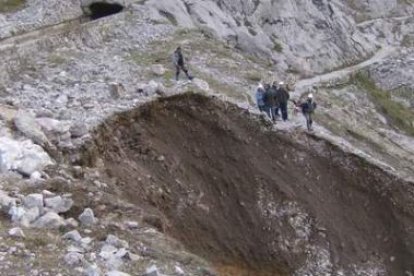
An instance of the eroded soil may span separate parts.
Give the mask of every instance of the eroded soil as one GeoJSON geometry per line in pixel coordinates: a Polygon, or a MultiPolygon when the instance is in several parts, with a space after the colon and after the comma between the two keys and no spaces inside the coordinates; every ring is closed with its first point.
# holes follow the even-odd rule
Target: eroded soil
{"type": "Polygon", "coordinates": [[[374,263],[382,264],[389,275],[402,275],[407,271],[414,271],[413,184],[398,180],[357,157],[343,152],[335,146],[302,133],[291,135],[272,132],[260,118],[253,118],[245,111],[216,99],[194,94],[186,94],[161,99],[134,110],[113,117],[96,130],[94,142],[85,147],[83,165],[92,166],[103,162],[106,175],[115,182],[114,192],[155,216],[146,218],[146,222],[154,225],[179,240],[191,251],[211,261],[222,275],[291,275],[309,263],[311,248],[326,248],[329,253],[330,270],[335,271],[340,268],[353,272],[353,266],[374,263]]]}

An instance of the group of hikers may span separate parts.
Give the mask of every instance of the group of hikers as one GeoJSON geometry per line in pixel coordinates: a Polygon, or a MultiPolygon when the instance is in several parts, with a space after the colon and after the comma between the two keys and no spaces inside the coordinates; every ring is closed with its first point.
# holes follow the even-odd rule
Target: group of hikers
{"type": "MultiPolygon", "coordinates": [[[[271,84],[265,84],[259,83],[256,92],[256,97],[257,105],[260,111],[265,112],[274,123],[281,118],[284,122],[288,120],[288,103],[290,99],[289,91],[285,86],[284,82],[279,82],[279,84],[275,81],[271,84]]],[[[300,110],[305,117],[307,125],[307,129],[311,131],[313,130],[312,125],[313,124],[312,115],[317,106],[313,99],[313,93],[309,92],[306,100],[299,102],[292,100],[291,101],[294,105],[296,110],[300,110]]]]}
{"type": "MultiPolygon", "coordinates": [[[[288,120],[288,103],[290,99],[289,91],[283,82],[277,83],[275,80],[273,83],[259,84],[256,90],[256,95],[257,105],[260,111],[265,112],[274,123],[281,118],[284,122],[288,120]]],[[[313,94],[309,93],[306,100],[298,103],[292,100],[295,106],[295,109],[300,109],[305,117],[307,124],[307,129],[312,132],[312,114],[316,108],[316,104],[313,100],[313,94]]],[[[176,73],[175,78],[178,82],[180,73],[182,70],[190,81],[194,78],[190,75],[186,66],[181,48],[179,45],[174,52],[172,58],[176,73]]]]}

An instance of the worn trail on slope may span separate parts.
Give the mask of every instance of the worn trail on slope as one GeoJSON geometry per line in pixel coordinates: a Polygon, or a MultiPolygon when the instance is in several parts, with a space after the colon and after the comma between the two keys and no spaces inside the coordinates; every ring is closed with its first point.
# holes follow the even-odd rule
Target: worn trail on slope
{"type": "MultiPolygon", "coordinates": [[[[370,58],[362,62],[355,65],[338,70],[334,71],[324,74],[318,75],[314,77],[300,80],[296,85],[297,90],[302,92],[304,88],[320,83],[329,82],[330,80],[343,78],[355,72],[365,68],[377,62],[379,62],[385,59],[395,52],[396,48],[389,46],[384,46],[370,58]]],[[[293,94],[297,97],[296,93],[293,94]]]]}

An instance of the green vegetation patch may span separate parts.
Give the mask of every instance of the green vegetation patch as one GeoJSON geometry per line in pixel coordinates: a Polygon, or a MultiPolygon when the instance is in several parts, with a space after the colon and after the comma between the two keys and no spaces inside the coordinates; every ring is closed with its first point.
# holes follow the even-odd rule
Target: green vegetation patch
{"type": "Polygon", "coordinates": [[[414,136],[414,112],[400,103],[393,101],[389,92],[385,91],[378,87],[376,85],[369,77],[367,74],[360,72],[352,77],[351,81],[356,85],[361,88],[368,92],[371,99],[380,111],[380,112],[384,114],[391,123],[396,127],[410,135],[414,136]]]}
{"type": "Polygon", "coordinates": [[[25,3],[25,0],[0,0],[0,13],[11,12],[19,9],[23,7],[25,3]]]}

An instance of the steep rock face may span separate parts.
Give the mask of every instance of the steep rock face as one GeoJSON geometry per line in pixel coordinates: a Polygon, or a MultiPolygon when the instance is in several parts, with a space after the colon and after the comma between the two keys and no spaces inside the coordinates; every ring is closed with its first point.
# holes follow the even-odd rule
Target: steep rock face
{"type": "Polygon", "coordinates": [[[232,45],[250,53],[267,55],[272,57],[280,69],[298,72],[305,76],[331,70],[335,68],[354,63],[374,53],[380,44],[376,37],[367,35],[357,27],[356,21],[358,14],[365,20],[387,15],[404,14],[410,9],[396,1],[389,1],[379,0],[366,2],[360,1],[349,1],[345,3],[327,0],[301,1],[246,1],[242,0],[230,1],[213,0],[209,1],[177,0],[162,1],[148,0],[146,6],[156,10],[148,13],[156,18],[166,17],[179,25],[187,27],[199,26],[214,32],[217,36],[226,40],[232,45]]]}

